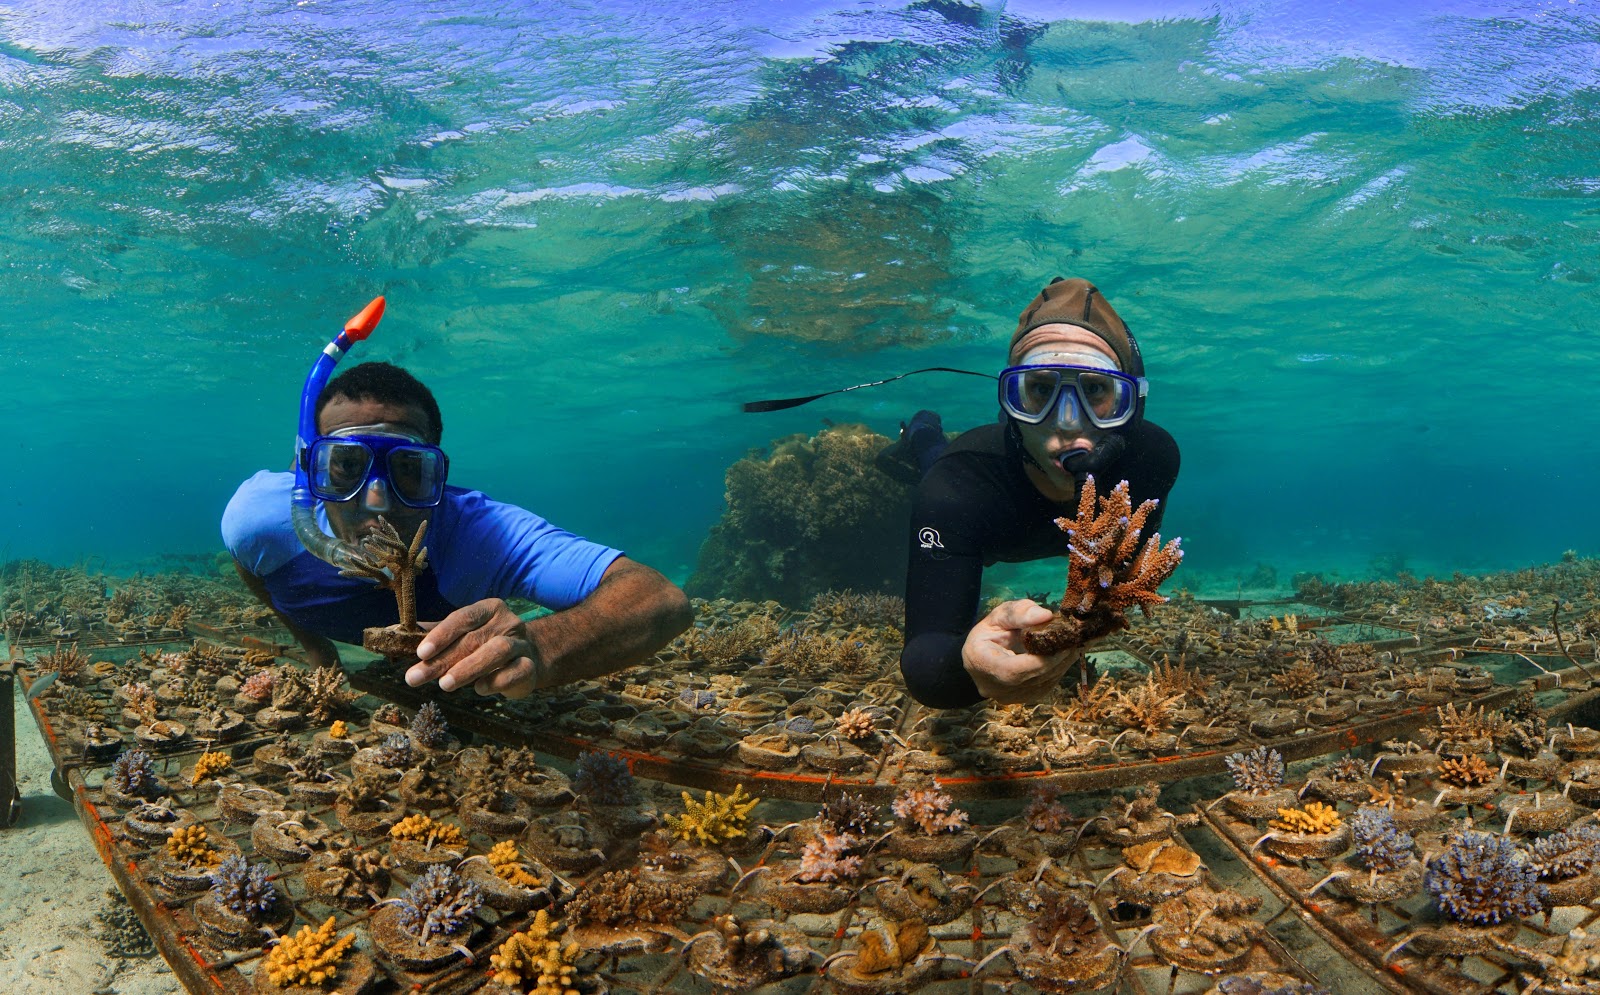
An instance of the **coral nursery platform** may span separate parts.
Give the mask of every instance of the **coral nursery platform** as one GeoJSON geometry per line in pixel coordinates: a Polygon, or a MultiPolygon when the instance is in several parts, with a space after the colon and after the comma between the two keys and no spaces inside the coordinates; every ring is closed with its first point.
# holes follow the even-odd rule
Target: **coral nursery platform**
{"type": "Polygon", "coordinates": [[[896,681],[900,606],[891,598],[822,594],[804,612],[771,603],[699,603],[697,626],[648,664],[613,677],[511,702],[410,690],[382,660],[347,674],[304,668],[287,639],[228,585],[148,577],[120,588],[39,567],[9,578],[3,603],[13,666],[66,789],[112,875],[190,991],[663,992],[953,992],[1310,993],[1323,983],[1281,941],[1284,914],[1303,923],[1348,965],[1341,992],[1589,992],[1591,905],[1600,891],[1600,733],[1580,724],[1599,689],[1592,585],[1583,563],[1446,583],[1303,586],[1296,601],[1218,608],[1181,598],[1114,638],[1093,685],[1070,685],[1040,705],[933,713],[911,702],[896,681]],[[1161,794],[1176,781],[1228,771],[1237,790],[1190,807],[1161,794]]]}

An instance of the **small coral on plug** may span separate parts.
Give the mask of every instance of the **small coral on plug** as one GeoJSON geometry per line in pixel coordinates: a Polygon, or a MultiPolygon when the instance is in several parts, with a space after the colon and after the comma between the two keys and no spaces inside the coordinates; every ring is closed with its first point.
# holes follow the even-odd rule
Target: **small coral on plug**
{"type": "Polygon", "coordinates": [[[841,834],[859,837],[870,836],[879,824],[878,808],[862,794],[855,794],[842,790],[824,801],[819,812],[820,819],[841,834]]]}
{"type": "Polygon", "coordinates": [[[226,859],[211,876],[212,883],[211,896],[218,905],[253,922],[257,921],[276,906],[279,900],[279,895],[274,885],[268,880],[269,872],[265,864],[250,865],[241,854],[226,859]]]}
{"type": "Polygon", "coordinates": [[[134,797],[151,797],[161,791],[152,756],[143,750],[127,750],[114,759],[106,781],[123,794],[134,797]]]}
{"type": "Polygon", "coordinates": [[[583,884],[569,906],[566,912],[575,922],[612,926],[628,923],[648,923],[671,924],[683,918],[698,897],[699,892],[693,885],[641,880],[639,868],[609,871],[583,884]]]}
{"type": "Polygon", "coordinates": [[[436,703],[430,701],[423,704],[412,719],[409,728],[410,737],[419,746],[425,749],[434,750],[442,748],[449,741],[449,728],[442,711],[436,703]]]}
{"type": "Polygon", "coordinates": [[[1028,652],[1047,656],[1084,645],[1129,626],[1124,612],[1136,606],[1145,611],[1166,601],[1156,590],[1173,573],[1182,560],[1181,540],[1174,539],[1163,547],[1159,533],[1140,544],[1144,525],[1159,503],[1150,499],[1133,509],[1127,481],[1118,483],[1107,496],[1098,500],[1093,475],[1082,484],[1076,519],[1058,518],[1055,524],[1070,537],[1067,586],[1056,618],[1042,628],[1023,634],[1028,652]]]}
{"type": "Polygon", "coordinates": [[[180,827],[172,831],[165,846],[166,853],[169,858],[190,867],[215,867],[223,861],[219,853],[209,842],[207,830],[203,825],[194,824],[180,827]]]}
{"type": "Polygon", "coordinates": [[[836,728],[839,734],[849,741],[859,742],[869,739],[875,731],[875,719],[871,713],[863,709],[856,708],[845,711],[836,721],[836,728]]]}
{"type": "Polygon", "coordinates": [[[1378,873],[1388,873],[1410,864],[1415,857],[1416,849],[1414,838],[1409,834],[1400,830],[1389,809],[1364,807],[1351,820],[1355,854],[1362,866],[1378,873]]]}
{"type": "Polygon", "coordinates": [[[967,824],[968,816],[964,810],[954,808],[954,798],[936,788],[912,789],[904,790],[893,802],[891,807],[894,814],[906,824],[928,835],[958,832],[967,824]]]}
{"type": "Polygon", "coordinates": [[[428,851],[437,846],[465,849],[468,840],[460,829],[452,824],[439,822],[424,814],[416,814],[404,818],[390,829],[389,834],[392,839],[422,843],[428,851]]]}
{"type": "Polygon", "coordinates": [[[1023,813],[1023,822],[1031,830],[1042,833],[1059,833],[1069,828],[1072,822],[1072,815],[1065,805],[1059,800],[1060,788],[1053,785],[1044,785],[1034,791],[1023,813]]]}
{"type": "Polygon", "coordinates": [[[402,769],[412,764],[415,759],[415,750],[411,738],[405,733],[396,732],[389,734],[377,749],[376,759],[380,765],[394,769],[402,769]]]}
{"type": "Polygon", "coordinates": [[[334,720],[330,726],[328,733],[329,737],[335,740],[342,740],[348,738],[349,730],[347,723],[343,720],[334,720]]]}
{"type": "Polygon", "coordinates": [[[607,805],[624,805],[635,799],[635,786],[633,776],[625,759],[617,755],[598,751],[583,752],[577,757],[572,780],[573,790],[596,804],[607,805]]]}
{"type": "Polygon", "coordinates": [[[1567,880],[1589,871],[1600,859],[1600,828],[1591,823],[1565,831],[1554,833],[1533,843],[1528,849],[1527,862],[1540,880],[1551,881],[1567,880]]]}
{"type": "Polygon", "coordinates": [[[1438,773],[1440,780],[1458,787],[1473,787],[1489,783],[1497,778],[1497,771],[1492,768],[1479,756],[1475,755],[1460,759],[1445,759],[1439,764],[1438,773]]]}
{"type": "Polygon", "coordinates": [[[231,757],[227,753],[219,752],[204,752],[198,758],[192,771],[190,780],[192,785],[198,785],[229,769],[232,765],[231,757]]]}
{"type": "Polygon", "coordinates": [[[1314,801],[1307,803],[1304,809],[1278,808],[1278,818],[1268,822],[1269,828],[1286,832],[1315,835],[1324,835],[1332,833],[1342,825],[1342,820],[1335,809],[1322,803],[1314,801]]]}
{"type": "Polygon", "coordinates": [[[296,935],[283,938],[267,955],[265,966],[270,982],[279,986],[324,987],[335,980],[339,965],[356,940],[353,932],[336,938],[334,917],[330,916],[320,927],[303,926],[296,935]]]}
{"type": "Polygon", "coordinates": [[[454,937],[465,928],[482,904],[482,895],[477,886],[461,879],[452,868],[435,863],[415,880],[403,897],[398,900],[401,927],[422,942],[428,943],[433,937],[454,937]]]}
{"type": "Polygon", "coordinates": [[[515,886],[526,888],[536,888],[548,883],[530,872],[514,840],[506,840],[493,845],[486,858],[497,876],[515,886]]]}
{"type": "Polygon", "coordinates": [[[802,850],[799,869],[793,876],[795,880],[808,883],[831,882],[856,878],[860,871],[862,862],[861,856],[847,856],[845,852],[852,842],[851,837],[825,833],[819,833],[811,838],[802,850]]]}
{"type": "Polygon", "coordinates": [[[544,910],[540,910],[526,930],[512,934],[490,958],[494,981],[515,991],[535,995],[578,995],[578,962],[582,950],[577,943],[569,943],[564,947],[550,936],[554,931],[544,910]]]}
{"type": "Polygon", "coordinates": [[[307,713],[312,722],[323,723],[342,711],[360,696],[359,692],[345,690],[343,671],[336,666],[328,665],[319,668],[311,673],[307,686],[308,694],[307,713]]]}
{"type": "Polygon", "coordinates": [[[1463,833],[1439,856],[1428,862],[1423,883],[1442,912],[1458,922],[1480,925],[1490,925],[1537,913],[1548,891],[1537,879],[1537,872],[1523,857],[1509,839],[1489,834],[1469,831],[1463,833]]]}
{"type": "Polygon", "coordinates": [[[741,783],[728,795],[707,790],[704,801],[696,802],[688,792],[681,793],[686,812],[683,816],[666,815],[665,821],[676,836],[709,846],[742,838],[749,832],[749,815],[761,799],[747,796],[741,783]]]}
{"type": "Polygon", "coordinates": [[[276,674],[271,670],[262,670],[252,675],[243,682],[237,694],[250,701],[264,704],[271,699],[273,690],[276,680],[276,674]]]}
{"type": "Polygon", "coordinates": [[[1236,789],[1250,794],[1263,795],[1274,791],[1284,783],[1285,767],[1282,755],[1277,751],[1264,746],[1259,746],[1248,752],[1240,752],[1228,756],[1225,761],[1234,779],[1236,789]]]}

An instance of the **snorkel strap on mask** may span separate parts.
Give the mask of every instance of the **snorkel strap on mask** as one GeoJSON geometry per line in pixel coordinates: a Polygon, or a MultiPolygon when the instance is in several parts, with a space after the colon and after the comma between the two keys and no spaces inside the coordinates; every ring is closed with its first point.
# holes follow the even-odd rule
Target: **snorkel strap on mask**
{"type": "Polygon", "coordinates": [[[309,447],[317,435],[317,402],[334,369],[354,343],[366,339],[377,326],[384,312],[385,299],[381,296],[374,299],[356,315],[346,322],[343,329],[325,347],[308,374],[302,393],[294,455],[294,483],[291,496],[291,520],[297,536],[309,552],[342,571],[350,569],[377,570],[378,566],[358,548],[325,533],[316,520],[315,505],[306,464],[309,447]]]}

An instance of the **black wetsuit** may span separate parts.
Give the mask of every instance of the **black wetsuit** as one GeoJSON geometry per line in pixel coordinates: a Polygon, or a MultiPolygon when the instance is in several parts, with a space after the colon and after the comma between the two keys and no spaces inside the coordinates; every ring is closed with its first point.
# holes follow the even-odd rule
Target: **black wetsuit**
{"type": "MultiPolygon", "coordinates": [[[[1025,475],[1020,439],[1001,422],[972,429],[951,442],[922,480],[914,500],[906,594],[906,642],[900,663],[909,692],[929,707],[954,708],[974,704],[982,698],[963,665],[961,647],[976,620],[983,568],[996,562],[1020,562],[1067,554],[1068,537],[1054,524],[1055,517],[1076,515],[1076,501],[1057,504],[1044,497],[1025,475]]],[[[1127,479],[1134,506],[1149,498],[1165,500],[1179,472],[1179,450],[1170,433],[1144,420],[1129,435],[1124,455],[1108,469],[1094,475],[1101,494],[1127,479]]],[[[1148,537],[1159,528],[1165,504],[1148,519],[1144,534],[1148,537]]]]}

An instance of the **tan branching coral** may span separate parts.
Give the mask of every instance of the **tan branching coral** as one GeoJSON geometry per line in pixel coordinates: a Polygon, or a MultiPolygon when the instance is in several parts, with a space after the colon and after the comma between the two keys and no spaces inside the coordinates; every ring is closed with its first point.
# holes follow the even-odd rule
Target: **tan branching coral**
{"type": "Polygon", "coordinates": [[[498,877],[518,887],[531,888],[539,887],[547,883],[539,877],[530,872],[514,840],[506,840],[494,845],[490,850],[486,858],[498,877]]]}
{"type": "Polygon", "coordinates": [[[749,832],[749,815],[761,799],[746,795],[744,787],[741,783],[728,795],[707,790],[704,801],[696,802],[688,792],[681,793],[686,812],[681,816],[665,815],[665,821],[672,832],[680,838],[708,845],[714,845],[744,837],[749,832]]]}
{"type": "Polygon", "coordinates": [[[357,543],[359,550],[373,566],[357,566],[341,570],[341,576],[362,577],[373,580],[395,593],[399,609],[401,631],[414,633],[421,631],[416,616],[415,576],[427,567],[428,555],[423,546],[428,525],[426,521],[420,525],[409,547],[402,541],[396,528],[380,515],[374,531],[363,536],[357,543]]]}
{"type": "Polygon", "coordinates": [[[510,936],[490,958],[494,982],[528,995],[578,995],[578,960],[582,951],[577,943],[569,943],[564,947],[554,938],[560,928],[550,920],[548,911],[541,909],[525,929],[510,936]]]}
{"type": "Polygon", "coordinates": [[[209,843],[207,830],[203,825],[193,824],[174,829],[169,837],[165,848],[167,856],[172,860],[191,867],[216,867],[222,862],[221,854],[209,843]]]}
{"type": "Polygon", "coordinates": [[[1076,519],[1058,518],[1055,523],[1071,538],[1067,584],[1057,617],[1045,626],[1024,634],[1027,651],[1046,656],[1084,645],[1128,626],[1125,611],[1136,606],[1146,612],[1167,600],[1156,591],[1182,561],[1181,540],[1174,539],[1162,547],[1158,533],[1141,543],[1143,526],[1158,504],[1152,499],[1133,509],[1126,480],[1098,501],[1092,475],[1082,485],[1076,519]]]}
{"type": "Polygon", "coordinates": [[[1512,721],[1498,711],[1492,712],[1485,706],[1467,706],[1459,711],[1453,701],[1438,708],[1436,727],[1440,741],[1448,743],[1464,744],[1482,740],[1498,740],[1510,735],[1512,721]]]}
{"type": "Polygon", "coordinates": [[[1214,678],[1188,666],[1182,659],[1175,663],[1169,657],[1151,667],[1151,675],[1157,686],[1165,693],[1191,697],[1197,701],[1204,701],[1208,696],[1214,678]]]}
{"type": "Polygon", "coordinates": [[[955,807],[951,796],[936,788],[908,788],[895,799],[891,806],[893,813],[907,825],[927,835],[958,832],[967,825],[968,813],[955,807]]]}
{"type": "Polygon", "coordinates": [[[392,839],[422,843],[427,850],[437,846],[456,848],[466,848],[467,839],[460,829],[452,824],[439,822],[422,813],[405,817],[390,829],[389,834],[392,839]]]}
{"type": "Polygon", "coordinates": [[[1438,773],[1439,779],[1458,787],[1472,787],[1487,784],[1496,779],[1497,771],[1491,767],[1480,756],[1475,755],[1458,759],[1445,759],[1439,764],[1438,773]]]}
{"type": "Polygon", "coordinates": [[[1054,708],[1057,717],[1069,721],[1097,724],[1108,719],[1116,709],[1119,688],[1111,678],[1101,678],[1091,685],[1079,685],[1076,692],[1065,704],[1054,708]]]}
{"type": "Polygon", "coordinates": [[[836,728],[841,736],[850,741],[857,742],[869,739],[875,731],[875,720],[872,714],[864,709],[855,708],[846,711],[836,720],[836,728]]]}
{"type": "Polygon", "coordinates": [[[307,683],[308,699],[306,710],[311,721],[318,723],[326,722],[360,696],[358,692],[345,689],[343,672],[336,666],[319,667],[311,673],[307,683]]]}
{"type": "Polygon", "coordinates": [[[1296,698],[1305,697],[1315,693],[1323,687],[1323,681],[1316,668],[1306,661],[1298,661],[1287,670],[1272,675],[1271,679],[1273,684],[1287,695],[1296,698]]]}
{"type": "Polygon", "coordinates": [[[339,964],[355,943],[354,932],[335,937],[335,918],[331,916],[315,931],[310,925],[304,925],[296,935],[283,938],[268,954],[265,965],[269,980],[278,986],[325,987],[335,980],[339,964]]]}
{"type": "Polygon", "coordinates": [[[207,780],[215,777],[232,766],[232,760],[229,754],[221,752],[204,752],[197,759],[190,778],[190,784],[198,785],[207,780]]]}
{"type": "Polygon", "coordinates": [[[1326,835],[1332,833],[1342,825],[1342,820],[1335,809],[1320,802],[1313,801],[1306,804],[1303,809],[1278,808],[1278,818],[1268,822],[1269,828],[1286,832],[1316,835],[1326,835]]]}
{"type": "Polygon", "coordinates": [[[1170,725],[1173,710],[1182,698],[1182,693],[1165,693],[1154,677],[1149,677],[1144,684],[1135,685],[1127,691],[1118,691],[1113,716],[1127,728],[1136,729],[1148,735],[1159,732],[1170,725]]]}

